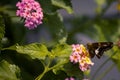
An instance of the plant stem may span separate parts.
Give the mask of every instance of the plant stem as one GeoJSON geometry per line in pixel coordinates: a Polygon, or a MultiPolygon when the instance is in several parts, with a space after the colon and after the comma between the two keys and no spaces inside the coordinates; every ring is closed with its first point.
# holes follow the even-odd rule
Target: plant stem
{"type": "Polygon", "coordinates": [[[49,68],[49,66],[45,67],[45,64],[44,66],[45,68],[42,74],[41,74],[34,80],[41,80],[45,73],[49,71],[58,67],[68,62],[66,60],[65,62],[54,66],[49,68]]]}
{"type": "Polygon", "coordinates": [[[50,70],[54,69],[68,62],[68,61],[63,62],[65,63],[58,64],[48,69],[50,70]]]}
{"type": "Polygon", "coordinates": [[[45,73],[48,72],[48,67],[45,67],[45,68],[42,74],[41,74],[34,80],[41,80],[45,73]]]}

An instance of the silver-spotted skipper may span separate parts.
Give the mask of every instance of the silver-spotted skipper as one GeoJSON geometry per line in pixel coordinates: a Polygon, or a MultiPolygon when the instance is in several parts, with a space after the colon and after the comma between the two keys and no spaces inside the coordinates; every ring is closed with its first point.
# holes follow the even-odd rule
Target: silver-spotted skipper
{"type": "Polygon", "coordinates": [[[100,59],[104,52],[105,51],[106,51],[112,48],[113,46],[113,42],[97,42],[93,43],[87,43],[87,48],[89,52],[91,58],[93,58],[95,55],[100,59]]]}

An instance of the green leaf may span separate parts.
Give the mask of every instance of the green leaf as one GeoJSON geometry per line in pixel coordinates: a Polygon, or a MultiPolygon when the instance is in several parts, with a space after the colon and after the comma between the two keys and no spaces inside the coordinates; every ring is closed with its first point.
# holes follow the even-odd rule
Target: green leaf
{"type": "Polygon", "coordinates": [[[16,50],[16,46],[19,44],[16,44],[9,47],[5,48],[2,48],[2,50],[16,50]]]}
{"type": "Polygon", "coordinates": [[[51,0],[39,0],[44,13],[48,14],[49,13],[53,13],[57,11],[55,10],[59,9],[53,5],[52,6],[51,0]]]}
{"type": "Polygon", "coordinates": [[[50,71],[47,73],[46,74],[41,80],[63,80],[67,77],[65,73],[66,72],[60,71],[59,72],[59,73],[55,75],[52,71],[50,71]]]}
{"type": "Polygon", "coordinates": [[[44,13],[47,14],[56,12],[57,10],[62,8],[63,9],[67,10],[69,14],[70,13],[73,13],[72,5],[70,1],[71,0],[39,0],[44,13]]]}
{"type": "Polygon", "coordinates": [[[35,58],[40,59],[45,59],[46,56],[49,55],[49,52],[46,46],[42,44],[32,43],[33,44],[29,44],[24,46],[18,46],[20,45],[16,46],[17,50],[16,48],[17,52],[19,52],[20,53],[29,55],[32,59],[37,59],[35,58]]]}
{"type": "Polygon", "coordinates": [[[69,61],[69,57],[72,51],[72,49],[70,45],[64,44],[59,44],[57,45],[56,46],[56,47],[52,49],[51,53],[52,51],[52,53],[56,58],[54,63],[55,67],[56,65],[60,65],[58,67],[53,69],[53,72],[56,74],[62,69],[64,64],[65,64],[69,61]]]}
{"type": "Polygon", "coordinates": [[[5,26],[4,21],[1,15],[0,16],[0,50],[2,45],[1,42],[2,38],[4,37],[5,31],[5,26]]]}
{"type": "Polygon", "coordinates": [[[63,67],[63,65],[67,63],[69,61],[69,57],[72,51],[72,49],[70,45],[64,44],[59,44],[57,45],[53,48],[51,52],[54,57],[53,64],[52,62],[51,66],[59,66],[55,68],[54,67],[53,71],[56,75],[57,74],[59,70],[60,71],[63,67]]]}
{"type": "Polygon", "coordinates": [[[63,70],[64,71],[66,72],[68,76],[73,76],[77,78],[79,78],[79,80],[82,80],[83,78],[83,72],[79,69],[79,65],[75,64],[73,64],[69,62],[70,63],[65,64],[63,70]]]}
{"type": "Polygon", "coordinates": [[[70,45],[64,44],[59,44],[57,45],[56,46],[56,47],[52,49],[52,54],[55,56],[64,58],[68,58],[70,55],[72,51],[72,47],[70,45]]]}
{"type": "Polygon", "coordinates": [[[52,35],[53,39],[55,39],[55,41],[61,43],[65,43],[67,39],[67,34],[63,23],[62,18],[60,15],[61,14],[55,13],[51,14],[47,14],[45,16],[47,17],[45,18],[46,24],[47,24],[50,31],[52,35]]]}
{"type": "Polygon", "coordinates": [[[7,61],[3,60],[0,62],[0,80],[21,80],[20,77],[20,71],[18,67],[14,65],[8,63],[7,61]]]}
{"type": "Polygon", "coordinates": [[[71,0],[51,0],[53,5],[54,5],[61,8],[65,9],[68,13],[71,13],[69,14],[73,13],[72,4],[71,5],[71,0]]]}

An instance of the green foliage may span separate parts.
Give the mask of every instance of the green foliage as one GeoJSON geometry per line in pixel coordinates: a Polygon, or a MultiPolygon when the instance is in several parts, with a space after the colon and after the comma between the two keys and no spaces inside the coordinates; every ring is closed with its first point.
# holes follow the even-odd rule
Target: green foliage
{"type": "Polygon", "coordinates": [[[117,67],[120,72],[120,56],[119,52],[120,54],[120,49],[116,46],[113,48],[114,52],[113,56],[111,58],[117,67]]]}
{"type": "Polygon", "coordinates": [[[45,45],[40,44],[36,44],[35,43],[31,44],[23,46],[19,46],[19,45],[15,47],[17,48],[16,51],[20,53],[29,55],[32,59],[45,59],[46,56],[50,54],[49,53],[45,45]]]}
{"type": "Polygon", "coordinates": [[[5,30],[4,19],[3,20],[2,16],[0,16],[0,38],[1,40],[4,36],[5,30]]]}
{"type": "Polygon", "coordinates": [[[71,1],[70,3],[70,0],[51,0],[53,5],[54,5],[61,8],[65,9],[68,13],[73,13],[71,1]]]}
{"type": "Polygon", "coordinates": [[[57,12],[55,11],[59,8],[56,7],[55,8],[53,4],[52,6],[51,0],[46,0],[42,1],[44,0],[39,0],[44,13],[48,14],[46,13],[52,13],[57,12]]]}
{"type": "Polygon", "coordinates": [[[5,27],[4,20],[0,14],[0,50],[2,46],[2,41],[1,43],[3,36],[4,38],[5,31],[5,27]]]}
{"type": "Polygon", "coordinates": [[[46,23],[49,27],[49,29],[51,33],[53,36],[52,36],[55,40],[56,41],[60,43],[65,43],[67,39],[67,34],[65,30],[65,28],[63,22],[62,17],[59,13],[55,12],[57,13],[49,14],[44,15],[46,16],[45,21],[46,23]]]}
{"type": "Polygon", "coordinates": [[[44,22],[47,26],[48,24],[48,28],[51,34],[55,41],[62,43],[66,42],[67,38],[67,33],[65,29],[65,27],[63,23],[62,17],[57,11],[57,10],[62,9],[64,9],[68,11],[68,13],[73,13],[71,1],[70,3],[70,0],[65,1],[67,0],[46,0],[42,1],[44,0],[39,0],[43,9],[44,15],[44,22]]]}
{"type": "Polygon", "coordinates": [[[66,63],[63,70],[68,74],[66,75],[73,76],[74,76],[80,80],[83,79],[83,72],[79,69],[78,65],[76,65],[71,63],[67,63],[67,65],[66,63]]]}
{"type": "Polygon", "coordinates": [[[68,13],[73,13],[71,1],[69,0],[43,0],[45,1],[39,0],[41,5],[43,9],[43,12],[47,14],[49,13],[53,13],[57,11],[56,10],[60,9],[64,9],[67,10],[68,13]]]}
{"type": "Polygon", "coordinates": [[[72,47],[66,44],[61,44],[63,45],[56,45],[51,51],[52,55],[55,57],[55,64],[60,65],[60,66],[54,69],[53,70],[53,71],[56,75],[57,71],[62,70],[63,66],[63,65],[60,64],[64,64],[70,61],[68,61],[69,59],[69,54],[70,56],[72,49],[70,48],[72,47]]]}
{"type": "Polygon", "coordinates": [[[20,75],[20,69],[16,66],[8,63],[7,61],[3,60],[1,61],[0,62],[0,80],[21,80],[20,75]]]}
{"type": "MultiPolygon", "coordinates": [[[[45,71],[45,72],[42,73],[44,74],[48,72],[48,71],[53,70],[53,74],[54,72],[55,74],[59,71],[62,70],[64,65],[69,62],[69,55],[70,55],[72,50],[70,45],[64,44],[60,44],[56,45],[52,50],[51,48],[51,52],[49,51],[48,50],[48,49],[45,45],[36,43],[31,43],[33,44],[24,45],[24,46],[15,45],[8,48],[4,48],[3,50],[15,50],[19,53],[21,54],[25,54],[29,56],[33,59],[39,59],[42,63],[44,67],[45,71]],[[14,47],[16,46],[16,48],[14,47]]],[[[40,77],[42,75],[41,73],[40,77]]],[[[65,68],[64,71],[66,70],[65,68]]],[[[81,75],[80,73],[79,75],[81,75]]]]}
{"type": "Polygon", "coordinates": [[[53,56],[60,57],[64,57],[62,58],[67,57],[65,58],[69,57],[70,53],[71,54],[72,49],[70,45],[64,44],[59,45],[59,44],[54,47],[56,48],[53,48],[51,52],[52,52],[53,56]]]}
{"type": "Polygon", "coordinates": [[[119,53],[120,51],[116,53],[117,54],[113,56],[112,59],[115,63],[117,66],[120,72],[120,54],[119,53]]]}
{"type": "Polygon", "coordinates": [[[116,64],[119,70],[120,70],[120,56],[118,51],[117,54],[112,57],[113,60],[116,64]]]}
{"type": "MultiPolygon", "coordinates": [[[[14,17],[15,15],[15,5],[16,1],[15,0],[11,1],[7,0],[3,0],[5,1],[1,1],[0,12],[1,13],[0,18],[0,61],[1,59],[0,66],[0,80],[34,80],[32,79],[39,80],[63,80],[67,77],[73,76],[74,77],[78,80],[82,80],[84,78],[84,74],[79,68],[77,64],[74,64],[70,63],[69,58],[70,55],[72,50],[71,45],[72,44],[78,43],[79,42],[74,38],[77,33],[83,34],[89,39],[97,42],[102,41],[111,41],[115,43],[120,37],[120,20],[116,18],[112,19],[102,17],[106,12],[114,0],[93,0],[95,1],[97,5],[96,10],[96,16],[92,19],[86,16],[79,17],[71,19],[66,19],[66,21],[69,26],[65,26],[63,18],[57,10],[64,9],[70,14],[74,12],[73,11],[71,0],[38,0],[40,3],[44,13],[44,16],[43,25],[38,28],[37,28],[33,31],[29,31],[24,28],[22,23],[24,23],[18,18],[14,17]],[[48,44],[55,43],[50,46],[49,45],[45,45],[41,42],[35,42],[29,43],[28,39],[26,38],[29,36],[33,38],[33,37],[35,37],[28,33],[30,33],[34,34],[38,31],[42,30],[43,28],[48,30],[48,34],[46,35],[50,36],[51,41],[50,43],[48,39],[48,44]],[[2,40],[5,36],[9,42],[3,45],[2,40]],[[11,62],[13,64],[11,64],[7,62],[11,62]],[[8,5],[8,1],[9,3],[10,1],[9,6],[8,5]],[[69,27],[69,29],[66,28],[69,27]],[[103,5],[106,4],[105,6],[103,5]],[[31,69],[26,69],[29,68],[31,69]]],[[[104,54],[107,56],[114,62],[119,70],[120,70],[120,49],[116,47],[115,46],[112,50],[104,54]]],[[[79,41],[81,44],[82,42],[79,41]]],[[[41,35],[44,36],[44,34],[41,35]]],[[[39,36],[36,37],[39,38],[39,36]]]]}

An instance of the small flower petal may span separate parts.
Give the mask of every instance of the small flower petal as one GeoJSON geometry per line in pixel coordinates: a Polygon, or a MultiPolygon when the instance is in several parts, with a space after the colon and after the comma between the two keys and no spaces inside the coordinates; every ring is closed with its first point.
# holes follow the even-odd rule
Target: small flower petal
{"type": "Polygon", "coordinates": [[[80,55],[78,53],[74,52],[71,56],[70,54],[70,61],[75,63],[79,62],[80,58],[80,55]]]}

